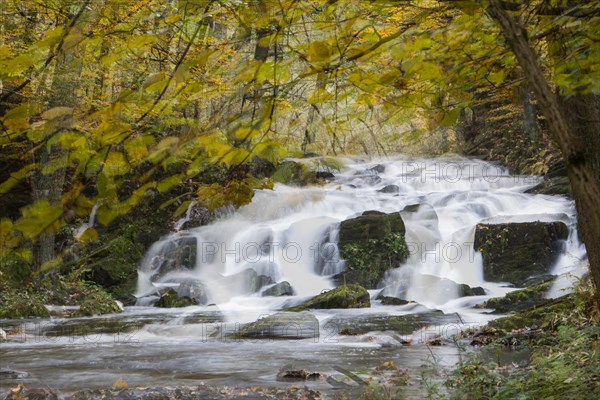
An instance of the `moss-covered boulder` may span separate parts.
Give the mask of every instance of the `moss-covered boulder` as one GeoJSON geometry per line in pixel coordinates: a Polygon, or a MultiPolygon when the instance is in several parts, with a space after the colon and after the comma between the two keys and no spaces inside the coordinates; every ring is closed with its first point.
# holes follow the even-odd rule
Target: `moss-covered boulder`
{"type": "Polygon", "coordinates": [[[170,288],[163,293],[162,293],[160,298],[155,305],[156,307],[167,308],[172,308],[185,307],[193,305],[197,305],[198,303],[195,299],[185,296],[180,296],[174,288],[170,288]]]}
{"type": "Polygon", "coordinates": [[[347,285],[343,285],[323,293],[305,302],[298,306],[289,309],[286,311],[300,311],[308,309],[336,309],[359,308],[370,307],[370,296],[366,289],[356,284],[349,284],[347,285]]]}
{"type": "Polygon", "coordinates": [[[258,320],[244,326],[237,332],[230,335],[231,338],[248,339],[295,339],[318,338],[319,334],[319,323],[316,317],[310,312],[305,311],[303,312],[280,312],[258,320]]]}
{"type": "Polygon", "coordinates": [[[477,224],[475,233],[474,248],[483,254],[484,277],[487,281],[500,282],[508,282],[518,286],[523,286],[529,278],[550,273],[551,268],[564,248],[564,241],[568,238],[569,230],[563,222],[528,222],[525,223],[477,224]]]}
{"type": "Polygon", "coordinates": [[[356,283],[368,289],[376,288],[387,270],[396,268],[407,259],[409,253],[405,239],[405,227],[401,215],[397,212],[388,214],[377,211],[366,211],[362,215],[341,222],[339,234],[339,245],[340,255],[346,262],[346,270],[343,274],[343,281],[350,283],[356,283]]]}
{"type": "Polygon", "coordinates": [[[503,297],[491,298],[482,304],[477,308],[484,308],[493,309],[495,313],[504,313],[524,310],[541,304],[547,301],[544,297],[546,293],[550,288],[553,282],[553,279],[548,279],[538,283],[522,290],[518,290],[507,294],[503,297]]]}

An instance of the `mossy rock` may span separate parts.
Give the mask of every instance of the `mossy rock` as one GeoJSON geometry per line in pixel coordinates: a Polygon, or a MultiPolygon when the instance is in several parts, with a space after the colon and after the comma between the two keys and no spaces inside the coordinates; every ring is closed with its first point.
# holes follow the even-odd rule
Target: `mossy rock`
{"type": "Polygon", "coordinates": [[[167,308],[174,308],[185,307],[198,304],[197,300],[186,296],[180,296],[174,288],[170,288],[165,292],[163,293],[158,301],[155,305],[156,307],[167,308]]]}
{"type": "Polygon", "coordinates": [[[405,225],[399,212],[388,214],[376,211],[366,211],[360,216],[343,221],[340,225],[339,242],[340,255],[346,262],[346,270],[343,274],[343,282],[356,283],[368,289],[376,288],[378,284],[384,276],[386,271],[397,267],[406,260],[409,254],[405,239],[405,225]]]}
{"type": "Polygon", "coordinates": [[[393,305],[391,306],[405,305],[410,303],[410,301],[391,296],[381,296],[381,295],[377,297],[377,300],[380,300],[382,305],[393,305]]]}
{"type": "Polygon", "coordinates": [[[545,303],[547,300],[543,297],[552,285],[554,279],[548,279],[538,283],[522,290],[518,290],[507,294],[503,297],[491,298],[477,308],[485,308],[494,309],[494,313],[505,313],[513,311],[519,311],[527,309],[531,307],[545,303]]]}
{"type": "Polygon", "coordinates": [[[568,239],[569,229],[563,222],[528,222],[526,223],[480,224],[476,225],[474,248],[483,254],[484,279],[493,282],[509,282],[521,288],[531,277],[547,274],[565,247],[562,241],[568,239]]]}
{"type": "Polygon", "coordinates": [[[569,179],[565,176],[557,176],[553,177],[549,177],[545,178],[542,182],[531,188],[525,191],[525,193],[532,194],[555,195],[562,195],[572,197],[572,191],[569,179]]]}
{"type": "Polygon", "coordinates": [[[570,294],[555,299],[547,300],[535,306],[521,311],[514,315],[499,318],[489,322],[488,326],[493,328],[502,329],[508,331],[520,329],[536,327],[544,329],[555,329],[561,324],[562,316],[568,315],[578,308],[577,299],[575,294],[570,294]]]}
{"type": "Polygon", "coordinates": [[[318,183],[319,181],[316,171],[313,171],[305,164],[293,161],[282,161],[277,167],[273,175],[273,181],[294,186],[305,186],[318,183]]]}
{"type": "Polygon", "coordinates": [[[304,311],[302,312],[280,312],[266,317],[246,325],[237,332],[233,333],[228,337],[242,339],[246,338],[259,339],[294,339],[319,338],[319,323],[316,317],[310,312],[304,311]]]}
{"type": "Polygon", "coordinates": [[[273,296],[277,297],[284,296],[292,296],[296,293],[288,281],[284,281],[276,284],[266,289],[262,292],[262,296],[273,296]]]}
{"type": "Polygon", "coordinates": [[[347,285],[343,285],[319,295],[305,302],[298,306],[291,308],[285,311],[300,311],[308,309],[336,309],[359,308],[370,307],[370,296],[366,289],[356,284],[349,284],[347,285]]]}

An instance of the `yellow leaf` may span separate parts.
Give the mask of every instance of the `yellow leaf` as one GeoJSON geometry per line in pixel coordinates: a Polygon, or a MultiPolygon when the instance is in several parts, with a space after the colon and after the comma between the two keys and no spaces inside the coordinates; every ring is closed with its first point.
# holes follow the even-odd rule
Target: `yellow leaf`
{"type": "Polygon", "coordinates": [[[50,120],[63,117],[65,116],[69,116],[73,114],[73,108],[69,107],[55,107],[46,111],[41,115],[43,119],[50,120]]]}

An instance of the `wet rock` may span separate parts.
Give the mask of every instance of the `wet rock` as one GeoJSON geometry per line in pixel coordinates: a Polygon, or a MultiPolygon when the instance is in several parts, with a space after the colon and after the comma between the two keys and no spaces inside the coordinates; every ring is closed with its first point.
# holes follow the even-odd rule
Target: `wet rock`
{"type": "Polygon", "coordinates": [[[410,288],[419,292],[425,292],[433,290],[434,287],[437,295],[442,298],[451,299],[456,297],[485,295],[485,290],[480,287],[471,288],[468,284],[459,284],[449,279],[443,278],[428,274],[414,274],[411,279],[397,280],[391,289],[386,288],[379,296],[389,296],[391,294],[400,299],[410,300],[407,296],[410,288]]]}
{"type": "Polygon", "coordinates": [[[377,164],[367,169],[370,171],[372,171],[378,173],[384,173],[386,168],[385,167],[385,166],[381,164],[377,164]]]}
{"type": "Polygon", "coordinates": [[[22,371],[18,371],[9,369],[1,368],[0,371],[0,381],[5,380],[9,380],[24,379],[28,377],[29,377],[29,373],[22,371]]]}
{"type": "Polygon", "coordinates": [[[245,388],[229,387],[215,387],[202,384],[194,387],[159,387],[131,388],[119,390],[107,389],[89,389],[76,392],[69,396],[65,397],[65,400],[169,400],[173,399],[184,400],[196,400],[200,399],[223,400],[237,399],[260,400],[285,400],[317,400],[323,398],[318,391],[292,386],[288,388],[262,387],[249,387],[245,388]]]}
{"type": "Polygon", "coordinates": [[[383,305],[405,305],[410,303],[410,301],[391,296],[387,296],[379,295],[376,299],[381,301],[382,306],[383,305]]]}
{"type": "Polygon", "coordinates": [[[492,298],[477,307],[493,309],[495,313],[503,313],[520,311],[542,304],[548,300],[543,297],[552,285],[554,279],[550,278],[533,285],[522,290],[518,290],[507,294],[503,297],[492,298]]]}
{"type": "Polygon", "coordinates": [[[208,290],[205,285],[200,280],[194,279],[185,279],[177,280],[171,279],[166,282],[173,283],[178,283],[179,285],[173,288],[177,293],[178,297],[194,299],[197,304],[203,305],[208,303],[209,296],[208,295],[208,290]]]}
{"type": "Polygon", "coordinates": [[[397,185],[388,185],[378,190],[378,192],[383,193],[397,193],[401,190],[400,189],[397,185]]]}
{"type": "Polygon", "coordinates": [[[120,301],[125,307],[131,306],[135,306],[137,302],[138,299],[132,294],[124,294],[117,297],[116,300],[120,301]]]}
{"type": "Polygon", "coordinates": [[[151,279],[154,283],[170,272],[177,271],[182,271],[192,270],[195,268],[197,256],[197,240],[194,236],[181,235],[173,238],[162,244],[162,247],[152,261],[151,270],[151,279]]]}
{"type": "Polygon", "coordinates": [[[322,378],[321,374],[317,372],[311,372],[303,369],[297,370],[283,368],[277,375],[277,381],[298,381],[317,380],[322,378]]]}
{"type": "Polygon", "coordinates": [[[387,270],[398,267],[407,258],[409,253],[405,240],[405,225],[399,212],[387,214],[376,211],[366,211],[362,215],[341,222],[339,233],[339,245],[340,255],[346,262],[346,271],[337,279],[341,282],[356,283],[368,289],[376,288],[387,270]]]}
{"type": "Polygon", "coordinates": [[[346,285],[343,285],[323,293],[297,306],[287,310],[290,311],[299,311],[309,309],[332,309],[359,308],[370,307],[370,296],[366,289],[356,284],[350,284],[346,285]]]}
{"type": "Polygon", "coordinates": [[[253,268],[248,268],[238,273],[224,277],[222,284],[226,287],[231,287],[230,291],[235,292],[241,291],[246,294],[250,294],[258,292],[264,287],[274,284],[274,283],[271,277],[264,275],[259,275],[253,268]]]}
{"type": "Polygon", "coordinates": [[[305,186],[318,183],[321,181],[334,179],[335,177],[332,172],[320,170],[315,170],[305,163],[289,160],[280,163],[277,167],[273,176],[273,181],[295,186],[305,186]]]}
{"type": "Polygon", "coordinates": [[[330,181],[335,179],[335,175],[332,173],[328,171],[317,171],[316,174],[317,179],[326,180],[326,181],[330,181]]]}
{"type": "Polygon", "coordinates": [[[508,282],[518,286],[523,286],[527,280],[533,277],[550,273],[551,268],[564,248],[564,241],[568,238],[569,230],[563,222],[528,222],[526,223],[485,224],[477,224],[475,233],[474,248],[482,253],[484,268],[484,280],[496,282],[508,282]]]}
{"type": "MultiPolygon", "coordinates": [[[[402,335],[407,335],[419,330],[424,330],[423,335],[429,338],[431,332],[424,332],[429,327],[440,327],[456,325],[458,326],[462,324],[459,318],[456,314],[445,314],[441,311],[437,310],[430,310],[422,312],[397,316],[387,314],[378,314],[351,316],[346,316],[342,315],[331,318],[324,327],[328,332],[332,331],[343,332],[354,335],[380,331],[392,331],[402,335]]],[[[400,342],[406,341],[406,338],[396,338],[400,342]]]]}
{"type": "Polygon", "coordinates": [[[420,206],[420,204],[412,204],[404,207],[404,209],[400,212],[412,212],[410,213],[416,212],[419,210],[420,206]]]}
{"type": "Polygon", "coordinates": [[[471,287],[468,285],[464,284],[460,284],[459,287],[459,295],[462,296],[481,296],[486,295],[486,292],[484,288],[480,287],[471,287]]]}
{"type": "Polygon", "coordinates": [[[0,328],[0,343],[7,340],[7,334],[4,330],[0,328]]]}
{"type": "Polygon", "coordinates": [[[237,332],[230,336],[242,339],[246,338],[261,339],[296,339],[317,338],[319,335],[319,322],[313,314],[304,310],[303,312],[279,312],[246,325],[237,332]]]}
{"type": "Polygon", "coordinates": [[[287,281],[283,281],[276,284],[264,290],[262,293],[263,296],[273,296],[277,297],[284,296],[293,296],[295,293],[291,285],[287,281]]]}
{"type": "Polygon", "coordinates": [[[188,215],[188,219],[179,227],[179,230],[186,230],[197,227],[209,224],[211,222],[215,219],[215,213],[210,211],[207,207],[200,204],[194,204],[190,206],[188,215]]]}
{"type": "Polygon", "coordinates": [[[155,305],[157,307],[168,308],[172,308],[185,307],[193,305],[197,305],[198,303],[195,299],[185,296],[181,297],[174,288],[170,288],[165,291],[155,305]]]}
{"type": "Polygon", "coordinates": [[[553,177],[546,177],[543,181],[532,188],[525,191],[525,193],[533,194],[554,195],[563,195],[567,196],[572,197],[572,191],[568,177],[564,176],[557,176],[553,177]]]}

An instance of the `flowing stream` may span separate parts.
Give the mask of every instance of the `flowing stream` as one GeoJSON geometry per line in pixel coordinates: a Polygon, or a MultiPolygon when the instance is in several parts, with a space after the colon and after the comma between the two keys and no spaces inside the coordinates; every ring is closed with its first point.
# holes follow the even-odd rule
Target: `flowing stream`
{"type": "MultiPolygon", "coordinates": [[[[276,380],[277,372],[285,366],[324,373],[342,382],[346,378],[340,369],[365,372],[388,360],[410,370],[417,370],[429,361],[443,366],[455,364],[459,351],[452,346],[428,347],[422,343],[434,335],[449,335],[467,327],[482,324],[495,317],[471,306],[495,296],[501,296],[515,288],[483,280],[482,256],[472,249],[476,223],[494,222],[562,221],[571,229],[564,251],[553,268],[553,274],[562,274],[547,296],[561,296],[571,285],[569,274],[580,276],[585,271],[585,251],[575,232],[575,209],[572,200],[559,196],[531,195],[523,192],[541,181],[539,177],[510,175],[506,169],[491,163],[458,157],[431,159],[400,158],[376,160],[345,159],[345,167],[326,185],[300,188],[277,184],[274,190],[257,191],[252,203],[224,216],[210,225],[174,232],[152,246],[141,265],[138,284],[138,306],[126,307],[123,314],[103,317],[2,322],[3,329],[19,329],[19,340],[2,343],[1,367],[29,372],[26,384],[71,390],[108,386],[121,377],[132,386],[215,384],[240,385],[290,385],[276,380]],[[300,340],[231,340],[222,334],[334,287],[332,277],[345,269],[337,249],[339,222],[369,210],[400,211],[406,226],[406,239],[410,252],[408,260],[386,276],[379,290],[371,290],[372,306],[367,309],[314,311],[321,328],[313,338],[300,340]],[[206,291],[204,305],[173,309],[152,308],[157,292],[184,279],[201,281],[206,291]],[[420,324],[412,325],[402,332],[402,340],[389,332],[389,320],[411,314],[424,316],[420,324]],[[461,297],[439,277],[487,290],[485,296],[461,297]],[[270,297],[261,293],[277,282],[288,281],[295,292],[294,296],[270,297]],[[354,336],[339,336],[338,323],[372,325],[368,333],[354,336]],[[415,302],[401,306],[384,306],[375,298],[382,289],[385,295],[407,297],[415,302]],[[269,278],[269,284],[256,291],[250,290],[247,271],[269,278]],[[167,262],[183,262],[190,268],[161,273],[167,262]],[[189,246],[174,260],[166,257],[180,246],[189,246]]],[[[341,390],[330,382],[319,380],[305,383],[324,392],[341,390]]],[[[0,381],[0,388],[7,388],[15,382],[0,381]]],[[[181,229],[186,220],[175,225],[181,229]]]]}

